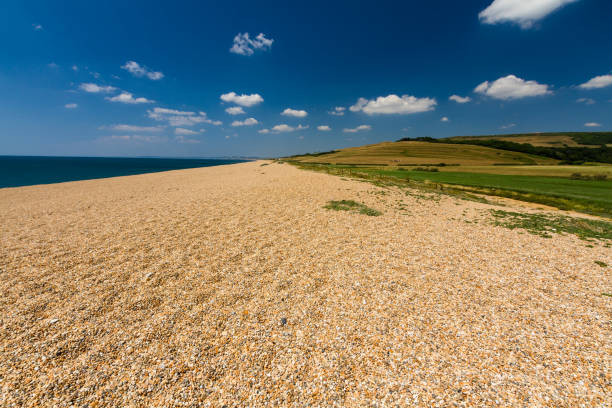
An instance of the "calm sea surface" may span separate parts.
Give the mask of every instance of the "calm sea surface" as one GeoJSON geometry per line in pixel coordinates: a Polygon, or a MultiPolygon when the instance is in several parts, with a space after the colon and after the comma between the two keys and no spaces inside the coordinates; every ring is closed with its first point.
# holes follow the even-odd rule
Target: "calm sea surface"
{"type": "Polygon", "coordinates": [[[0,156],[0,188],[53,183],[139,174],[191,168],[205,167],[243,162],[245,160],[189,159],[141,158],[105,158],[83,157],[41,157],[19,156],[0,156]]]}

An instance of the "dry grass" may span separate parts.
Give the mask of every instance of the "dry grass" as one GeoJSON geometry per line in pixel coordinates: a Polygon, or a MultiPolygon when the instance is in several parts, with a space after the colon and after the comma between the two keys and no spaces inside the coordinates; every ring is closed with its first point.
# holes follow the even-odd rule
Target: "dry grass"
{"type": "Polygon", "coordinates": [[[278,164],[248,163],[127,177],[0,190],[0,406],[88,406],[93,407],[212,406],[606,406],[612,384],[610,316],[612,287],[608,268],[599,267],[594,261],[612,264],[610,249],[594,243],[591,248],[574,236],[558,236],[548,239],[475,221],[493,206],[446,197],[423,201],[416,192],[389,189],[278,164]],[[352,200],[383,211],[382,216],[372,217],[321,208],[330,200],[352,200]]]}
{"type": "Polygon", "coordinates": [[[409,141],[411,142],[387,142],[371,145],[342,149],[332,153],[316,156],[301,156],[293,159],[313,163],[358,164],[384,164],[389,165],[412,164],[417,165],[443,163],[447,164],[478,166],[492,165],[497,163],[516,164],[554,164],[558,161],[544,157],[528,155],[523,153],[500,150],[487,147],[470,145],[420,142],[409,141]]]}
{"type": "Polygon", "coordinates": [[[497,136],[493,135],[489,136],[470,136],[462,137],[462,136],[450,138],[456,140],[499,140],[517,143],[528,143],[534,146],[549,147],[562,147],[565,145],[569,147],[587,147],[591,148],[600,147],[597,145],[584,145],[575,141],[571,135],[561,134],[555,134],[551,135],[545,134],[526,134],[524,135],[501,135],[497,136]]]}

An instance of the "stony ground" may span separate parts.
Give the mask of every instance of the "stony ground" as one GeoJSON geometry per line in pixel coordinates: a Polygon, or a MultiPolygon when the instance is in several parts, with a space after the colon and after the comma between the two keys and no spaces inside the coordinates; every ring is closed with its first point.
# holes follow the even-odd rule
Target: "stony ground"
{"type": "Polygon", "coordinates": [[[601,294],[612,292],[611,269],[594,264],[595,259],[612,265],[612,251],[600,244],[590,248],[574,236],[555,236],[552,240],[487,224],[482,213],[492,205],[446,197],[434,199],[419,192],[389,189],[278,164],[249,163],[119,178],[0,190],[0,407],[27,406],[131,407],[174,406],[504,406],[609,407],[612,393],[612,298],[601,294]],[[330,200],[354,199],[384,213],[378,217],[321,208],[330,200]]]}

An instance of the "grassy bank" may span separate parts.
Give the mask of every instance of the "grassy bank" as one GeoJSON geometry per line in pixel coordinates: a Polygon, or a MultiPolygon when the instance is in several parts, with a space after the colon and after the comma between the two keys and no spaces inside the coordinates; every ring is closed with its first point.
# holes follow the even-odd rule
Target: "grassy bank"
{"type": "Polygon", "coordinates": [[[570,210],[612,218],[612,181],[574,180],[568,178],[513,175],[461,172],[440,172],[416,171],[405,169],[389,169],[370,167],[359,167],[302,163],[293,163],[303,168],[328,172],[333,174],[378,180],[384,180],[402,183],[409,183],[438,188],[454,189],[489,195],[505,197],[552,206],[564,210],[570,210]]]}

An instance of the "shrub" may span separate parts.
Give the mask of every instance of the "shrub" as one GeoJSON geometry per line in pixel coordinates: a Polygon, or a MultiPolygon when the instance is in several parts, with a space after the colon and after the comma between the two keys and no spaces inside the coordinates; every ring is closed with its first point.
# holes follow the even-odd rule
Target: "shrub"
{"type": "Polygon", "coordinates": [[[570,179],[577,180],[586,180],[603,181],[607,180],[607,175],[605,174],[596,174],[592,176],[586,175],[582,175],[582,174],[578,172],[576,173],[572,173],[570,177],[570,179]]]}

